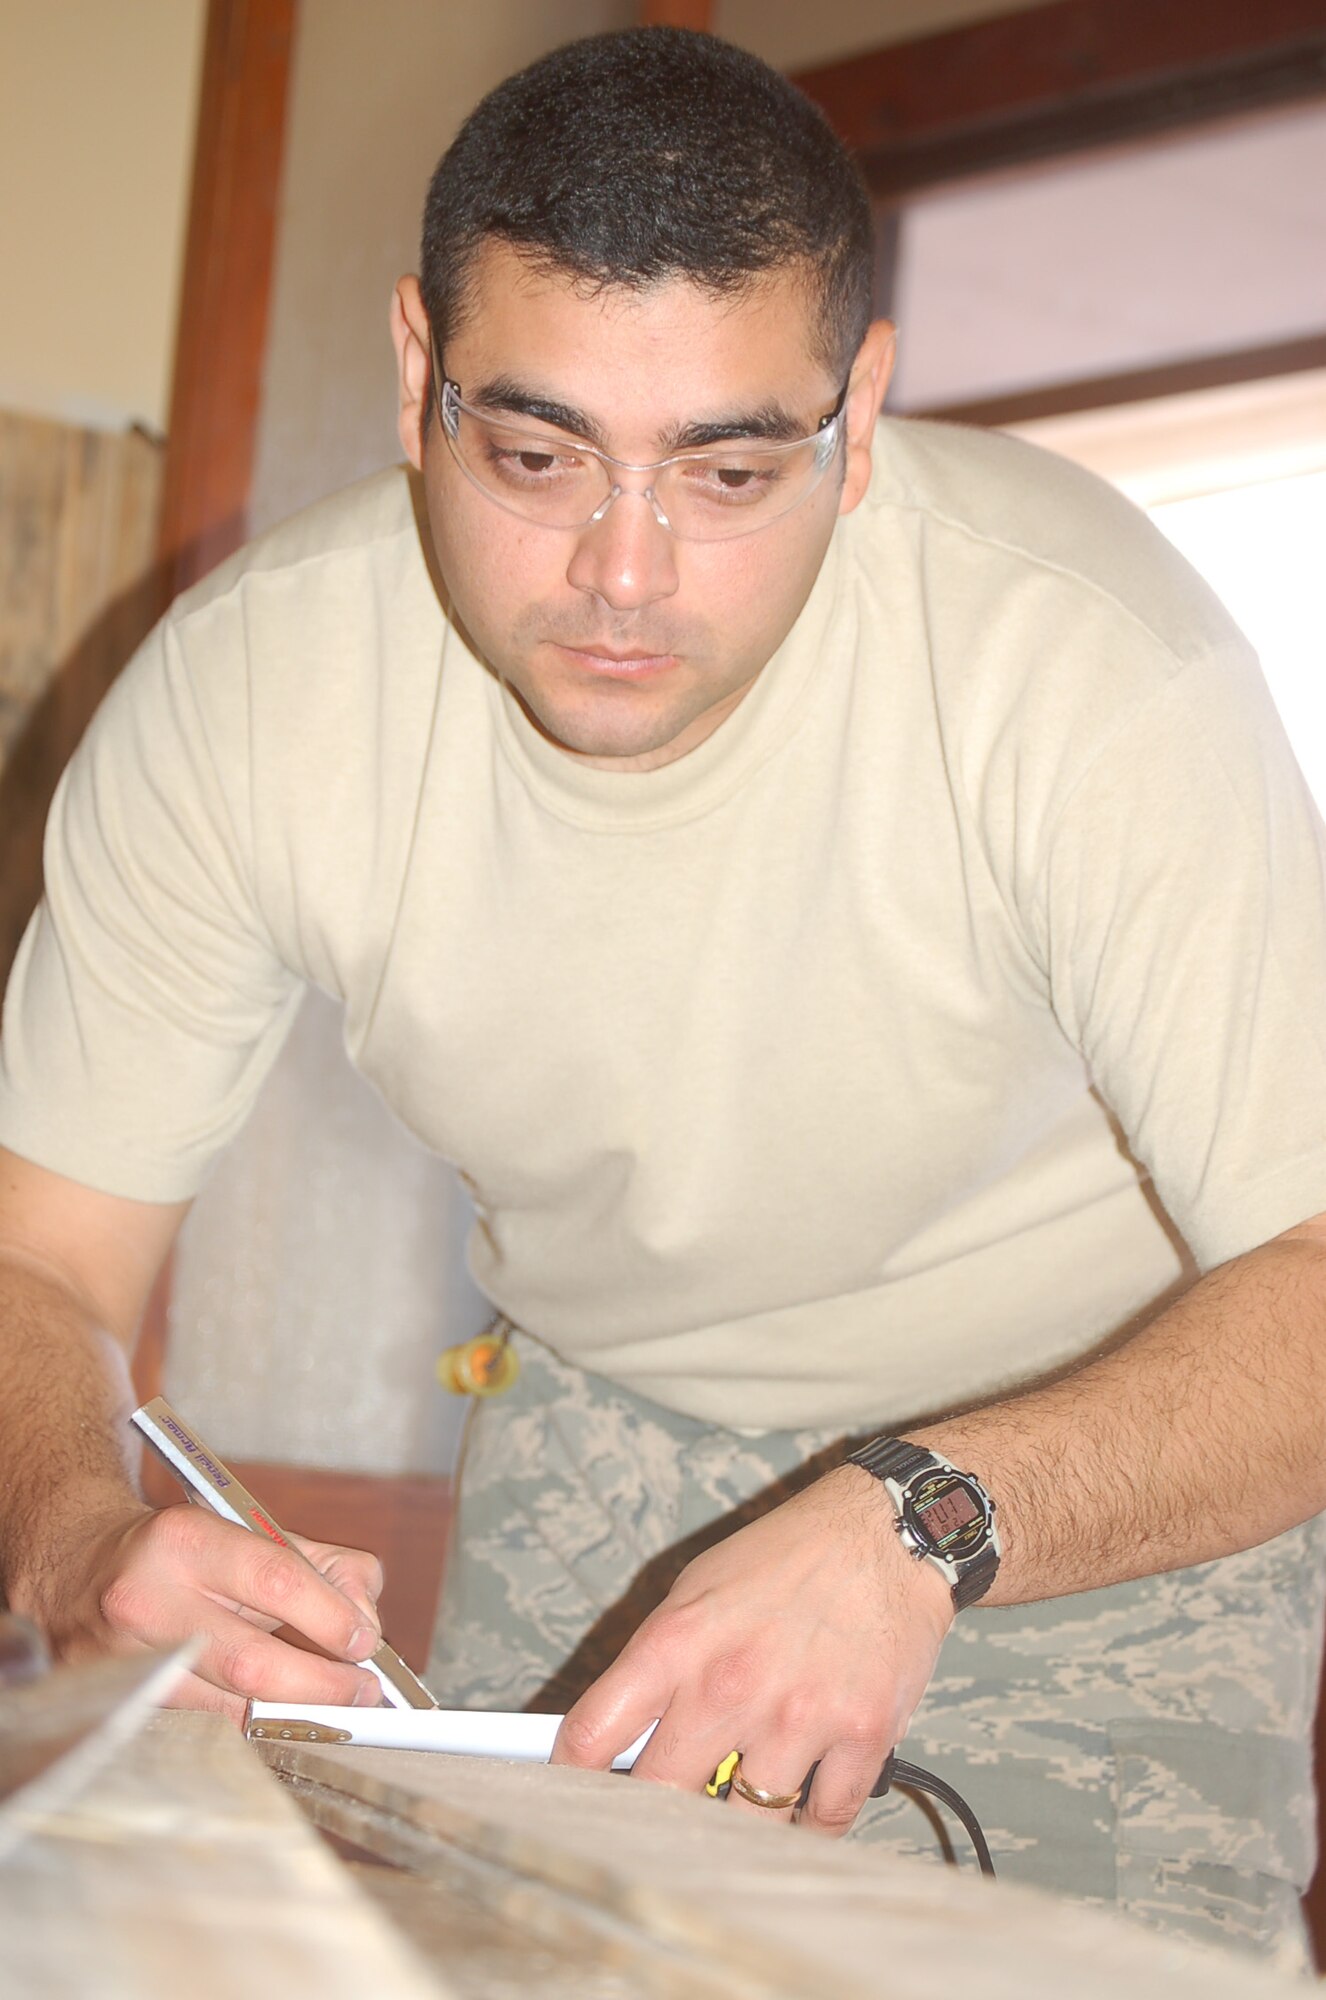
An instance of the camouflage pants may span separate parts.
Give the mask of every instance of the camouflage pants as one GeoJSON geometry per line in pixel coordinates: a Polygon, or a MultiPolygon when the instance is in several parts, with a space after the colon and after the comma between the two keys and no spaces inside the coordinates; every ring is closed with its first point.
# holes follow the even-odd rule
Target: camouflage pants
{"type": "MultiPolygon", "coordinates": [[[[1236,1947],[1303,1971],[1309,1962],[1299,1900],[1314,1867],[1314,1815],[1310,1739],[1321,1651],[1326,1515],[1266,1546],[1196,1568],[1036,1605],[974,1609],[957,1619],[906,1742],[906,1757],[956,1784],[984,1825],[999,1876],[1123,1911],[1176,1935],[1236,1947]]],[[[609,1662],[692,1555],[782,1498],[841,1454],[841,1442],[817,1431],[748,1434],[696,1423],[562,1362],[526,1334],[513,1334],[522,1372],[510,1391],[476,1405],[465,1452],[455,1543],[449,1563],[428,1679],[445,1706],[564,1710],[609,1662]]],[[[901,1852],[938,1856],[941,1838],[920,1802],[897,1792],[867,1806],[850,1837],[901,1852]]]]}

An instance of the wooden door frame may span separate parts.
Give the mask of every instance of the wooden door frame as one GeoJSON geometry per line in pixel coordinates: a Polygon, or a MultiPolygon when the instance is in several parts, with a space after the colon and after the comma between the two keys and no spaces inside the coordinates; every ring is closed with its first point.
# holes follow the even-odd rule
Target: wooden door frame
{"type": "Polygon", "coordinates": [[[172,596],[242,544],[245,534],[264,365],[297,0],[209,0],[166,455],[160,546],[172,596]]]}

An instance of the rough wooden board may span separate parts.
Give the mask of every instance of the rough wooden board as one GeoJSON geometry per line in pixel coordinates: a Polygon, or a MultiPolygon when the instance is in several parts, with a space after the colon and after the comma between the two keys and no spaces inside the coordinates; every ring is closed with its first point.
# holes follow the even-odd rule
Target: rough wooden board
{"type": "Polygon", "coordinates": [[[458,1846],[444,1844],[410,1822],[287,1773],[294,1797],[342,1854],[352,1842],[361,1858],[376,1850],[389,1864],[363,1870],[360,1880],[432,1962],[443,1962],[462,2000],[503,2000],[512,1987],[536,1991],[542,2000],[670,2000],[770,2000],[788,1989],[733,1967],[729,1957],[716,1964],[689,1942],[663,1941],[603,1903],[589,1901],[458,1846]]]}
{"type": "Polygon", "coordinates": [[[0,1865],[23,1840],[88,1787],[122,1747],[148,1725],[156,1705],[167,1698],[187,1668],[191,1649],[186,1646],[169,1655],[149,1653],[57,1668],[17,1687],[0,1687],[0,1865]]]}
{"type": "Polygon", "coordinates": [[[454,2000],[453,1991],[401,1940],[257,1763],[232,1724],[200,1715],[160,1715],[71,1806],[55,1816],[0,1868],[0,1996],[42,2000],[253,2000],[257,1996],[316,2000],[454,2000]]]}
{"type": "Polygon", "coordinates": [[[112,435],[0,410],[0,854],[0,979],[7,971],[19,936],[40,888],[40,837],[51,792],[97,703],[163,606],[155,549],[164,456],[160,445],[137,433],[112,435]]]}
{"type": "MultiPolygon", "coordinates": [[[[659,1989],[655,1965],[648,1964],[640,1948],[604,1956],[603,1939],[551,1938],[492,1909],[484,1896],[475,1894],[472,1873],[462,1864],[453,1872],[420,1876],[396,1867],[346,1862],[357,1882],[429,1961],[444,1965],[458,2000],[550,2000],[641,2000],[659,1989]]],[[[698,1993],[693,1981],[676,1989],[689,1997],[698,1993]]]]}
{"type": "Polygon", "coordinates": [[[490,1866],[492,1882],[507,1878],[504,1909],[530,1927],[538,1904],[563,1911],[576,1903],[682,1960],[687,1953],[731,1992],[878,2000],[950,1987],[975,2000],[1027,2000],[1070,1992],[1079,2000],[1288,2000],[1305,1986],[1248,1960],[1156,1936],[1124,1920],[961,1872],[879,1856],[727,1812],[717,1804],[623,1779],[558,1769],[416,1753],[271,1743],[259,1753],[293,1782],[306,1809],[373,1851],[420,1869],[459,1853],[490,1866]]]}

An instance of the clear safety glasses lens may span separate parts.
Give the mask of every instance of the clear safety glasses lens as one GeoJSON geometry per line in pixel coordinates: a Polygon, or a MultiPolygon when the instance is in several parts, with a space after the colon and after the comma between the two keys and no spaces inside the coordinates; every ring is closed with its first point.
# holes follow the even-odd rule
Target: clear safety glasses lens
{"type": "Polygon", "coordinates": [[[816,487],[835,454],[842,420],[842,400],[815,436],[783,444],[744,443],[680,455],[651,466],[628,466],[573,440],[542,435],[472,411],[464,405],[453,383],[444,380],[440,401],[443,426],[458,464],[475,486],[507,511],[549,528],[579,529],[602,517],[622,493],[633,492],[648,502],[661,524],[683,539],[720,540],[756,531],[798,506],[816,487]]]}

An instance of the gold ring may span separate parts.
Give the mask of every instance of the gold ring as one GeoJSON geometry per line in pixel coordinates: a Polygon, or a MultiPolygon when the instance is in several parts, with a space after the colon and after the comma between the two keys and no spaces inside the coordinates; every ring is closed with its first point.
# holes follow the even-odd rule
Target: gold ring
{"type": "Polygon", "coordinates": [[[740,1758],[730,1778],[730,1789],[751,1804],[764,1809],[781,1810],[793,1807],[798,1804],[801,1796],[801,1787],[789,1794],[778,1794],[752,1784],[742,1776],[740,1758]]]}

